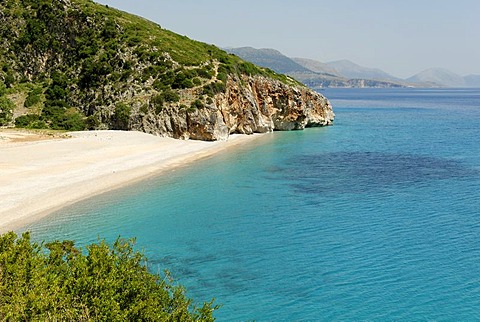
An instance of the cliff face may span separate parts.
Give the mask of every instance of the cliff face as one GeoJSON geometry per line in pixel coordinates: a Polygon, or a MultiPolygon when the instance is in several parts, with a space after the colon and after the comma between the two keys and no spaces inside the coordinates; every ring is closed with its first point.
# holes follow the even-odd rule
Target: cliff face
{"type": "Polygon", "coordinates": [[[0,4],[0,87],[6,87],[10,99],[17,105],[7,122],[18,127],[63,129],[68,130],[101,129],[138,130],[158,135],[184,139],[221,140],[233,133],[249,133],[301,129],[310,126],[331,125],[334,117],[330,104],[324,97],[290,78],[251,64],[214,46],[194,41],[164,29],[156,24],[135,16],[86,0],[3,0],[0,4]]]}
{"type": "Polygon", "coordinates": [[[264,133],[279,130],[302,130],[308,127],[332,125],[334,118],[334,114],[329,101],[323,96],[304,87],[296,87],[287,85],[281,82],[260,76],[249,77],[244,76],[227,80],[226,92],[215,95],[211,103],[202,108],[186,110],[166,109],[159,116],[151,115],[144,118],[140,122],[132,123],[132,129],[139,130],[159,135],[185,139],[214,140],[222,140],[234,133],[243,134],[264,133]]]}

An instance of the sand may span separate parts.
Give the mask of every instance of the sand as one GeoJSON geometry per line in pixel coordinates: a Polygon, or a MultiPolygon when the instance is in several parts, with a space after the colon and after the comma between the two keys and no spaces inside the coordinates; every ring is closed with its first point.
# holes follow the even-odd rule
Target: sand
{"type": "Polygon", "coordinates": [[[199,141],[185,141],[159,137],[139,132],[107,131],[72,132],[60,135],[51,135],[10,130],[1,130],[0,135],[0,232],[16,229],[35,221],[61,208],[92,196],[124,186],[192,162],[231,147],[249,142],[259,136],[234,135],[226,141],[209,142],[199,141]]]}

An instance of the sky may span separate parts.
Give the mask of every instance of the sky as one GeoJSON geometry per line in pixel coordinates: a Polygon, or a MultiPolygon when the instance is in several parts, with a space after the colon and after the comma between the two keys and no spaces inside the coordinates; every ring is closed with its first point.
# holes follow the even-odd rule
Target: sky
{"type": "Polygon", "coordinates": [[[265,0],[94,0],[101,3],[141,16],[156,22],[165,28],[193,39],[222,47],[236,47],[273,48],[290,57],[308,58],[324,62],[347,59],[366,67],[379,68],[397,77],[406,78],[429,68],[444,68],[461,75],[480,74],[480,1],[474,0],[265,0]]]}

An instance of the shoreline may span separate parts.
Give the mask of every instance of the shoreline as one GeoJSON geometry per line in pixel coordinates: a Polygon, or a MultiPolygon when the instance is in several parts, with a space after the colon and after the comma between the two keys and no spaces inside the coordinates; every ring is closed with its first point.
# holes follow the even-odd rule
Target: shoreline
{"type": "Polygon", "coordinates": [[[17,229],[41,219],[58,210],[99,194],[112,191],[191,163],[232,147],[245,144],[262,136],[258,134],[252,135],[231,135],[228,140],[210,142],[189,140],[185,141],[160,137],[140,132],[128,131],[95,131],[73,132],[57,137],[48,137],[15,130],[15,131],[0,131],[0,233],[17,229]]]}

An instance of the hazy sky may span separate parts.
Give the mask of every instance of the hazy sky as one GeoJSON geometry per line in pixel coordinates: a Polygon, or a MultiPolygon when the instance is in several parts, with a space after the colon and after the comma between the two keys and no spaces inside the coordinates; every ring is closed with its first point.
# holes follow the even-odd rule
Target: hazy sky
{"type": "Polygon", "coordinates": [[[274,48],[291,57],[309,58],[325,62],[343,59],[348,59],[362,66],[379,68],[398,77],[408,77],[427,68],[440,67],[448,69],[461,75],[480,74],[480,0],[289,0],[97,0],[97,2],[139,15],[159,23],[162,27],[197,40],[223,47],[236,47],[249,46],[257,48],[274,48]]]}

